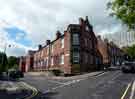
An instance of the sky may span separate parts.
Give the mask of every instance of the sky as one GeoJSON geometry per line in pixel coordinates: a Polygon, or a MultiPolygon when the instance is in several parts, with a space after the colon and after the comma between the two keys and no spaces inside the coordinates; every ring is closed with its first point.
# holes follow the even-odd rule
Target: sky
{"type": "Polygon", "coordinates": [[[118,32],[122,27],[119,21],[109,16],[109,9],[108,11],[106,5],[109,0],[0,0],[0,51],[4,51],[5,46],[7,46],[6,48],[6,52],[8,56],[19,56],[24,55],[26,54],[28,50],[36,50],[39,43],[40,44],[45,44],[46,39],[51,39],[52,41],[55,37],[55,34],[58,29],[62,32],[63,32],[69,24],[74,23],[78,23],[79,16],[80,17],[86,18],[84,17],[88,15],[90,23],[94,26],[94,33],[102,35],[110,33],[118,32]],[[9,48],[8,45],[12,45],[9,48]]]}

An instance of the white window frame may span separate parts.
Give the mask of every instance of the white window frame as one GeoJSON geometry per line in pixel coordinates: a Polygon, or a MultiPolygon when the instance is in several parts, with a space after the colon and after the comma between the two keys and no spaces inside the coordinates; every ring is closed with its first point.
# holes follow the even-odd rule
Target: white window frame
{"type": "Polygon", "coordinates": [[[53,53],[54,45],[52,43],[51,49],[52,54],[53,53]]]}
{"type": "Polygon", "coordinates": [[[51,60],[51,64],[53,67],[54,63],[54,60],[52,56],[51,60]]]}
{"type": "Polygon", "coordinates": [[[49,60],[47,56],[46,60],[46,64],[47,68],[49,64],[48,60],[49,60]]]}
{"type": "Polygon", "coordinates": [[[64,48],[64,38],[62,38],[61,41],[61,48],[64,48]]]}
{"type": "Polygon", "coordinates": [[[60,58],[60,64],[64,64],[64,54],[62,54],[60,58]]]}

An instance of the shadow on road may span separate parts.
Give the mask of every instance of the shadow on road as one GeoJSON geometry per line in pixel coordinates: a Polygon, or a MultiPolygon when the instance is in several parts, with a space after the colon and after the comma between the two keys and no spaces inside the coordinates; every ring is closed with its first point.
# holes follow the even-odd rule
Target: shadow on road
{"type": "Polygon", "coordinates": [[[109,68],[104,71],[115,71],[120,70],[120,67],[109,67],[109,68]]]}
{"type": "Polygon", "coordinates": [[[53,98],[60,93],[57,92],[48,92],[46,93],[41,93],[34,99],[55,99],[53,98]]]}

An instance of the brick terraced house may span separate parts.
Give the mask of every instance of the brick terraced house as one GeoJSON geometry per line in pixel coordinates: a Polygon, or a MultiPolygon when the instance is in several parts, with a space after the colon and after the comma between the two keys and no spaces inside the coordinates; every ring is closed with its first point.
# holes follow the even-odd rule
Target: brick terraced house
{"type": "Polygon", "coordinates": [[[97,36],[98,44],[97,42],[98,49],[102,56],[102,64],[103,62],[102,68],[112,66],[110,65],[116,66],[117,65],[121,65],[122,63],[123,60],[124,62],[124,57],[125,53],[115,44],[111,41],[109,43],[108,39],[106,39],[102,40],[101,37],[102,36],[97,36]]]}
{"type": "Polygon", "coordinates": [[[102,57],[97,47],[97,39],[93,31],[93,27],[92,26],[89,22],[87,15],[86,18],[87,19],[79,18],[79,24],[69,24],[66,31],[65,30],[63,34],[58,31],[56,33],[56,39],[52,41],[48,40],[47,39],[46,44],[45,46],[41,45],[39,45],[39,49],[36,51],[30,51],[26,57],[25,55],[25,61],[23,56],[23,58],[20,58],[20,68],[24,70],[21,71],[25,71],[25,72],[33,70],[35,71],[54,70],[60,70],[65,74],[73,74],[83,72],[91,71],[96,70],[100,68],[100,64],[102,64],[102,57]]]}

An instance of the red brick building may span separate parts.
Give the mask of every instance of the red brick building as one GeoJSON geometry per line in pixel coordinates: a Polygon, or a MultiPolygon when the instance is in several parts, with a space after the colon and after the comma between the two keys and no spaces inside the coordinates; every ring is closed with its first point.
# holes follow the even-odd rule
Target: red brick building
{"type": "Polygon", "coordinates": [[[34,56],[33,56],[35,52],[36,51],[28,51],[28,55],[26,56],[22,56],[20,57],[19,66],[20,70],[24,72],[29,72],[27,71],[33,70],[33,62],[34,56]]]}
{"type": "Polygon", "coordinates": [[[104,65],[104,66],[108,67],[109,66],[111,62],[110,49],[109,44],[107,39],[103,40],[102,40],[101,36],[97,36],[98,44],[97,42],[98,49],[102,56],[102,60],[103,58],[102,62],[104,65]]]}
{"type": "Polygon", "coordinates": [[[100,36],[97,37],[98,42],[97,47],[98,45],[98,49],[101,54],[103,59],[102,64],[103,62],[103,66],[102,67],[104,67],[104,66],[107,67],[112,65],[117,66],[115,65],[120,65],[121,64],[123,60],[124,52],[115,44],[111,41],[110,43],[107,39],[102,40],[100,36]]]}
{"type": "Polygon", "coordinates": [[[20,58],[20,67],[21,69],[25,68],[24,71],[28,71],[32,70],[36,71],[51,70],[58,69],[65,73],[66,74],[72,74],[80,72],[84,72],[99,69],[100,67],[99,68],[100,65],[98,64],[102,64],[102,57],[97,47],[97,39],[93,31],[93,28],[89,21],[87,16],[85,20],[83,18],[79,18],[79,24],[69,24],[66,31],[62,34],[58,30],[56,33],[56,39],[52,41],[48,40],[47,39],[46,44],[45,46],[39,45],[39,49],[36,51],[29,53],[25,58],[20,58]],[[24,61],[24,65],[22,65],[23,63],[24,61]]]}
{"type": "Polygon", "coordinates": [[[26,68],[26,58],[23,56],[21,56],[19,60],[19,68],[22,72],[26,72],[27,71],[26,68]]]}

